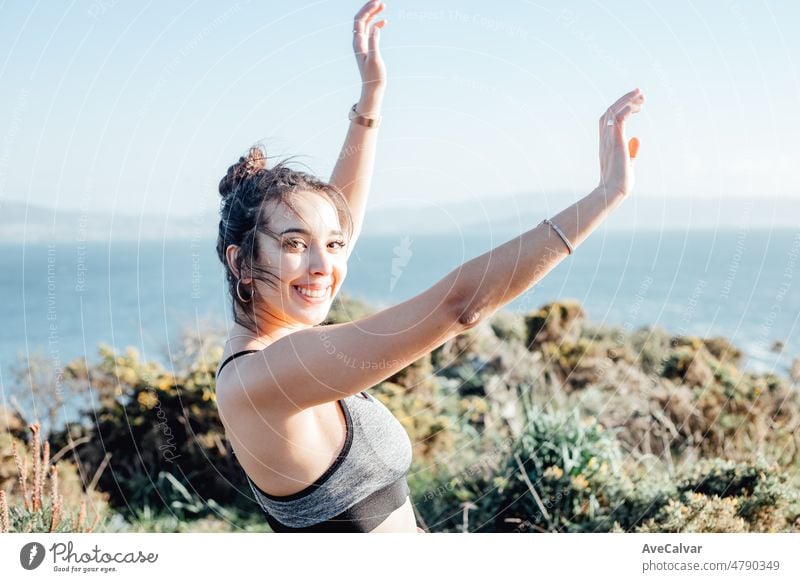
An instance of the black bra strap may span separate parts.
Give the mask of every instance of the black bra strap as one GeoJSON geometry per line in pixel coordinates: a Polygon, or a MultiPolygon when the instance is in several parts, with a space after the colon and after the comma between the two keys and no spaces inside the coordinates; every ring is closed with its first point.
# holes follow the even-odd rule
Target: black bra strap
{"type": "Polygon", "coordinates": [[[261,351],[262,350],[246,350],[237,352],[227,358],[220,366],[215,376],[218,377],[221,372],[223,367],[232,360],[237,357],[244,355],[261,351]]]}

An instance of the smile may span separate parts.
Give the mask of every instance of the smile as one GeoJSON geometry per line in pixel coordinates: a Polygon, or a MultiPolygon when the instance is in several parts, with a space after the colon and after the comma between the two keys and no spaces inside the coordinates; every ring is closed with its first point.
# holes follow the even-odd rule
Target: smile
{"type": "Polygon", "coordinates": [[[331,287],[330,286],[322,290],[311,290],[297,286],[292,286],[298,296],[299,296],[308,303],[324,303],[328,298],[331,287]]]}

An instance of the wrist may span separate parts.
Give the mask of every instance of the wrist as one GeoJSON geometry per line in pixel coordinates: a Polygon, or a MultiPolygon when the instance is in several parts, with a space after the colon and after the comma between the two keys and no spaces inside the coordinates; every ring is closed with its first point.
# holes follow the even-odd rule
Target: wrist
{"type": "Polygon", "coordinates": [[[379,115],[383,100],[383,89],[364,89],[361,94],[357,103],[357,109],[359,113],[366,115],[374,114],[375,115],[379,115]]]}
{"type": "Polygon", "coordinates": [[[605,185],[601,183],[595,189],[593,193],[596,197],[604,200],[607,206],[614,206],[627,197],[627,193],[623,189],[614,188],[609,185],[605,185]]]}

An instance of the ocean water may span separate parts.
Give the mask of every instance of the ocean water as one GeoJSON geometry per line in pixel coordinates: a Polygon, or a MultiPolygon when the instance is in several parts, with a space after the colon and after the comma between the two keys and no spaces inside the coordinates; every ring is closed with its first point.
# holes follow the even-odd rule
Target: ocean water
{"type": "MultiPolygon", "coordinates": [[[[540,282],[504,308],[514,312],[529,311],[558,298],[578,299],[593,322],[632,330],[644,325],[658,325],[673,333],[726,337],[746,352],[745,369],[786,374],[793,358],[800,357],[800,230],[747,230],[670,232],[606,231],[600,229],[540,282]],[[785,343],[781,352],[771,350],[775,340],[785,343]]],[[[38,353],[57,368],[76,358],[97,359],[97,345],[102,342],[120,351],[131,345],[146,359],[169,365],[169,348],[186,328],[202,329],[203,321],[224,325],[230,322],[230,303],[213,240],[184,240],[98,243],[68,243],[0,246],[0,383],[9,383],[13,368],[38,353]]],[[[362,236],[350,260],[344,291],[381,307],[398,303],[426,289],[463,262],[513,238],[514,234],[491,234],[395,237],[362,236]]]]}

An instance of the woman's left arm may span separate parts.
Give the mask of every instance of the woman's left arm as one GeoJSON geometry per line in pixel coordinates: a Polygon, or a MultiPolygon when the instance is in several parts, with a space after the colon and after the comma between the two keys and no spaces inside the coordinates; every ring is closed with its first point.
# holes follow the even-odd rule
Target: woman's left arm
{"type": "MultiPolygon", "coordinates": [[[[348,246],[351,251],[362,227],[373,171],[377,138],[377,128],[365,126],[351,120],[344,144],[330,178],[329,182],[341,190],[349,205],[353,219],[353,236],[348,246]]],[[[357,113],[372,118],[379,117],[386,84],[386,70],[379,51],[380,30],[386,23],[385,19],[371,25],[370,20],[384,9],[384,4],[378,0],[372,0],[361,8],[354,18],[353,46],[362,82],[361,96],[356,106],[357,113]]]]}

